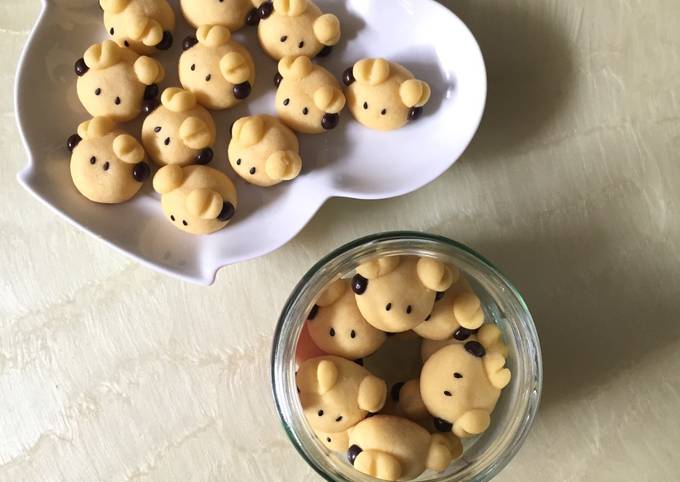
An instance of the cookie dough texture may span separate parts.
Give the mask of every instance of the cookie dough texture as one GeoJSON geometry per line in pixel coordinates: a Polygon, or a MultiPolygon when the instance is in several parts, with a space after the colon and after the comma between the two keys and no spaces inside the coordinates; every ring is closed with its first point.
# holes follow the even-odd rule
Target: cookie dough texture
{"type": "Polygon", "coordinates": [[[350,112],[357,121],[369,128],[382,131],[389,131],[398,129],[406,125],[409,121],[417,119],[421,115],[423,106],[429,101],[431,94],[430,86],[426,82],[416,79],[413,74],[401,65],[381,58],[369,58],[360,60],[351,68],[346,71],[343,79],[346,86],[345,92],[350,112]]]}
{"type": "Polygon", "coordinates": [[[202,25],[221,25],[227,27],[230,31],[234,32],[245,26],[248,17],[254,14],[255,10],[262,2],[262,0],[180,0],[180,6],[185,19],[194,27],[198,27],[202,25]]]}
{"type": "Polygon", "coordinates": [[[105,27],[108,34],[118,45],[131,49],[140,54],[152,55],[159,50],[165,50],[171,47],[173,40],[172,33],[175,27],[175,16],[174,11],[167,0],[100,0],[99,4],[103,11],[103,18],[105,27]]]}
{"type": "Polygon", "coordinates": [[[299,143],[296,134],[276,118],[268,115],[258,115],[239,118],[232,127],[232,136],[228,146],[228,156],[230,164],[236,173],[249,183],[263,187],[268,187],[297,178],[302,168],[302,161],[299,151],[299,143]]]}
{"type": "Polygon", "coordinates": [[[272,59],[279,60],[287,56],[305,56],[312,58],[320,54],[330,54],[330,48],[338,43],[341,37],[341,28],[339,19],[333,14],[323,14],[317,5],[309,0],[275,0],[262,5],[260,9],[260,20],[258,28],[258,36],[263,49],[272,59]]]}
{"type": "Polygon", "coordinates": [[[285,57],[278,63],[278,86],[276,96],[276,111],[283,122],[297,132],[309,134],[318,134],[334,128],[338,125],[340,112],[344,109],[346,100],[339,83],[332,74],[322,67],[312,63],[308,57],[300,56],[296,57],[285,57]]]}
{"type": "Polygon", "coordinates": [[[369,356],[381,347],[386,339],[385,333],[375,328],[365,321],[358,309],[354,295],[351,289],[349,280],[340,280],[334,282],[321,294],[310,314],[307,322],[310,335],[315,344],[324,352],[353,360],[369,356]]]}
{"type": "Polygon", "coordinates": [[[221,110],[231,108],[249,96],[255,81],[255,66],[251,56],[246,48],[232,39],[229,29],[223,26],[215,25],[201,25],[194,36],[187,37],[183,43],[184,50],[179,60],[179,76],[182,86],[193,93],[200,104],[212,110],[221,110]]]}
{"type": "Polygon", "coordinates": [[[139,56],[131,50],[120,47],[113,41],[107,40],[101,43],[90,46],[85,52],[83,57],[76,62],[77,84],[77,95],[84,107],[92,117],[107,117],[116,122],[125,122],[134,119],[141,113],[144,103],[157,95],[157,84],[163,80],[165,73],[160,63],[148,56],[139,56]]]}
{"type": "Polygon", "coordinates": [[[142,141],[151,159],[159,165],[178,165],[183,166],[195,163],[202,164],[209,163],[213,156],[212,148],[214,144],[216,133],[215,124],[211,115],[206,109],[198,104],[193,92],[174,87],[163,91],[161,98],[161,105],[145,118],[142,128],[142,141]]]}
{"type": "Polygon", "coordinates": [[[148,165],[144,162],[145,152],[141,145],[135,138],[121,130],[108,118],[98,117],[82,123],[78,128],[78,137],[79,141],[72,151],[70,170],[73,182],[77,190],[88,199],[94,202],[109,204],[122,203],[134,197],[141,188],[150,171],[148,165]]]}
{"type": "Polygon", "coordinates": [[[161,194],[161,202],[162,208],[167,218],[174,226],[183,231],[191,234],[200,235],[212,233],[222,229],[226,226],[234,215],[237,204],[237,194],[234,184],[224,173],[205,166],[193,166],[181,167],[177,165],[169,165],[160,169],[154,177],[153,182],[154,189],[161,194]]]}

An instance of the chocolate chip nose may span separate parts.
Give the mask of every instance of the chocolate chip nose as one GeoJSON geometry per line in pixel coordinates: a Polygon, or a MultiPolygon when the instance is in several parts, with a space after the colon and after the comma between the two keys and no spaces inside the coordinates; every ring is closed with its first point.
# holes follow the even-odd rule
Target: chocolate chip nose
{"type": "Polygon", "coordinates": [[[366,291],[368,283],[368,280],[360,275],[361,274],[356,274],[352,280],[352,289],[354,293],[358,295],[362,295],[366,291]]]}
{"type": "Polygon", "coordinates": [[[409,114],[409,121],[415,121],[419,119],[422,115],[423,111],[423,107],[414,107],[410,109],[409,114]]]}
{"type": "Polygon", "coordinates": [[[259,7],[258,12],[259,19],[262,20],[269,18],[273,12],[274,9],[273,4],[271,1],[266,1],[268,2],[265,2],[259,7]]]}
{"type": "Polygon", "coordinates": [[[157,84],[151,84],[145,88],[144,95],[144,100],[148,100],[153,99],[157,97],[159,93],[159,88],[157,84]]]}
{"type": "Polygon", "coordinates": [[[89,69],[89,68],[82,57],[75,62],[74,67],[74,68],[76,75],[81,76],[85,75],[89,69]]]}
{"type": "Polygon", "coordinates": [[[224,202],[223,207],[218,217],[219,220],[223,222],[229,221],[233,216],[235,213],[235,208],[233,204],[229,202],[224,202]]]}
{"type": "Polygon", "coordinates": [[[172,33],[168,31],[164,31],[163,34],[161,41],[156,45],[156,48],[160,50],[167,50],[172,46],[173,42],[173,38],[172,33]]]}
{"type": "Polygon", "coordinates": [[[233,89],[233,93],[236,99],[242,100],[248,97],[252,90],[250,83],[246,81],[240,84],[234,85],[233,89]]]}
{"type": "Polygon", "coordinates": [[[253,9],[249,11],[246,20],[247,25],[251,26],[255,26],[259,23],[260,19],[258,10],[257,8],[253,8],[253,9]]]}
{"type": "Polygon", "coordinates": [[[453,425],[445,420],[442,419],[437,417],[434,417],[433,422],[434,422],[434,426],[437,431],[443,433],[451,431],[453,427],[453,425]]]}
{"type": "Polygon", "coordinates": [[[210,148],[205,148],[200,151],[195,160],[196,164],[203,165],[210,163],[212,161],[214,154],[213,150],[210,148]]]}
{"type": "Polygon", "coordinates": [[[347,86],[349,86],[354,83],[356,79],[355,78],[353,74],[353,67],[349,67],[344,71],[343,76],[343,83],[347,86]]]}
{"type": "Polygon", "coordinates": [[[182,45],[182,49],[185,51],[191,48],[198,43],[198,39],[194,36],[190,35],[184,38],[182,45]]]}
{"type": "Polygon", "coordinates": [[[73,134],[67,139],[67,143],[66,144],[69,151],[72,152],[79,143],[81,142],[82,138],[77,134],[73,134]]]}
{"type": "Polygon", "coordinates": [[[144,115],[148,115],[154,111],[160,105],[157,99],[153,98],[155,99],[152,99],[144,100],[142,104],[142,111],[144,115]]]}
{"type": "Polygon", "coordinates": [[[148,164],[144,162],[140,162],[134,166],[132,174],[134,179],[138,182],[143,182],[149,177],[150,173],[150,168],[148,164]]]}
{"type": "Polygon", "coordinates": [[[339,118],[340,118],[339,114],[332,114],[326,113],[323,117],[321,123],[322,127],[326,130],[331,130],[335,128],[339,123],[339,118]]]}
{"type": "Polygon", "coordinates": [[[465,350],[475,356],[480,358],[485,356],[485,350],[483,346],[479,342],[475,341],[466,342],[464,346],[465,350]]]}
{"type": "Polygon", "coordinates": [[[350,446],[347,452],[347,459],[351,465],[354,465],[356,458],[363,450],[357,445],[353,445],[351,446],[350,446]]]}

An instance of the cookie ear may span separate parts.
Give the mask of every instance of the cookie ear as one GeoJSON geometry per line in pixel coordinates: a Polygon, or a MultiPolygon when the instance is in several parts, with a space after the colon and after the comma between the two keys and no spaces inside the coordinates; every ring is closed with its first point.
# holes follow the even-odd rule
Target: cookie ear
{"type": "Polygon", "coordinates": [[[409,108],[416,107],[422,107],[428,102],[431,94],[431,90],[429,86],[426,82],[415,79],[409,79],[402,83],[399,90],[400,97],[404,105],[409,108]]]}
{"type": "Polygon", "coordinates": [[[219,68],[222,75],[227,81],[235,85],[240,84],[249,80],[251,73],[251,69],[245,57],[241,53],[233,51],[228,53],[221,58],[219,64],[219,68]]]}
{"type": "Polygon", "coordinates": [[[192,109],[196,106],[196,99],[193,93],[187,90],[175,87],[171,87],[164,90],[161,96],[161,102],[164,107],[173,112],[185,112],[192,109]]]}
{"type": "Polygon", "coordinates": [[[265,165],[265,172],[270,179],[278,181],[286,181],[296,178],[300,173],[302,166],[302,161],[298,153],[291,151],[276,151],[267,158],[265,165]]]}
{"type": "Polygon", "coordinates": [[[205,220],[212,220],[217,219],[222,210],[224,201],[222,196],[218,193],[209,189],[193,189],[186,198],[185,205],[188,212],[194,216],[199,217],[205,220]]]}
{"type": "Polygon", "coordinates": [[[317,108],[323,112],[334,114],[341,112],[345,105],[346,101],[345,96],[341,90],[335,87],[327,86],[323,86],[316,90],[313,97],[314,102],[317,108]]]}
{"type": "Polygon", "coordinates": [[[353,68],[353,76],[358,82],[372,86],[378,85],[386,81],[390,75],[390,64],[387,60],[380,58],[376,59],[363,59],[356,63],[353,68]]]}
{"type": "Polygon", "coordinates": [[[140,56],[135,62],[133,66],[134,71],[137,78],[141,83],[148,86],[154,84],[160,83],[165,78],[165,71],[161,64],[153,58],[146,56],[140,56]]]}
{"type": "Polygon", "coordinates": [[[219,25],[203,25],[197,28],[196,37],[200,43],[210,47],[218,47],[227,44],[231,39],[231,32],[227,27],[219,25]]]}
{"type": "Polygon", "coordinates": [[[459,417],[455,422],[453,429],[455,435],[462,438],[477,435],[484,432],[490,426],[490,415],[487,410],[479,409],[472,409],[459,417]]]}
{"type": "Polygon", "coordinates": [[[279,73],[286,79],[299,80],[305,77],[311,73],[313,69],[313,65],[311,61],[308,57],[304,56],[292,57],[294,56],[286,56],[279,61],[278,68],[279,73]]]}
{"type": "Polygon", "coordinates": [[[323,360],[318,364],[316,373],[319,395],[324,395],[334,387],[338,380],[339,373],[336,365],[331,360],[323,360]]]}
{"type": "Polygon", "coordinates": [[[511,373],[509,369],[505,367],[505,357],[499,353],[487,353],[483,358],[483,363],[489,380],[492,386],[500,390],[506,387],[509,383],[511,379],[511,373]]]}
{"type": "Polygon", "coordinates": [[[160,194],[166,194],[180,187],[184,181],[184,172],[182,168],[176,165],[166,165],[157,171],[157,172],[153,179],[153,184],[154,190],[160,194]]]}
{"type": "Polygon", "coordinates": [[[486,353],[498,353],[507,358],[508,350],[508,346],[504,343],[501,330],[495,324],[487,323],[482,325],[477,333],[477,338],[485,349],[486,353]]]}
{"type": "Polygon", "coordinates": [[[128,26],[128,34],[131,39],[136,41],[140,41],[145,45],[151,47],[158,45],[163,40],[163,27],[159,22],[147,16],[141,15],[130,19],[128,26]]]}
{"type": "Polygon", "coordinates": [[[338,279],[330,284],[325,288],[317,299],[316,304],[321,307],[327,307],[335,303],[339,299],[340,299],[347,289],[347,284],[346,280],[338,279]]]}
{"type": "Polygon", "coordinates": [[[187,147],[198,150],[210,146],[213,141],[213,135],[208,125],[201,119],[194,116],[190,116],[185,119],[180,126],[179,132],[179,136],[187,147]]]}
{"type": "Polygon", "coordinates": [[[77,129],[78,134],[83,140],[102,137],[110,133],[116,129],[115,123],[107,117],[95,117],[80,124],[77,129]]]}
{"type": "Polygon", "coordinates": [[[377,278],[385,275],[397,268],[401,260],[401,256],[390,256],[388,257],[381,257],[364,263],[357,267],[357,273],[368,280],[377,278]]]}
{"type": "Polygon", "coordinates": [[[105,40],[104,42],[90,46],[85,52],[83,58],[86,65],[91,69],[104,69],[116,64],[120,61],[122,56],[121,52],[122,48],[111,40],[105,40]]]}
{"type": "Polygon", "coordinates": [[[113,140],[113,151],[117,158],[128,164],[136,164],[142,161],[145,156],[145,152],[142,146],[135,138],[128,134],[120,134],[113,140]]]}
{"type": "Polygon", "coordinates": [[[233,139],[239,144],[245,147],[249,147],[256,144],[261,141],[265,134],[265,122],[261,116],[252,116],[239,119],[234,125],[232,131],[233,139]]]}
{"type": "Polygon", "coordinates": [[[474,293],[466,292],[455,298],[453,308],[454,316],[459,325],[466,329],[473,330],[478,329],[484,323],[484,313],[479,299],[474,293]]]}
{"type": "Polygon", "coordinates": [[[126,8],[130,1],[131,0],[100,0],[99,2],[100,6],[104,12],[116,14],[122,12],[126,8]]]}
{"type": "Polygon", "coordinates": [[[381,379],[373,375],[368,375],[360,382],[357,402],[360,409],[373,413],[380,411],[383,407],[386,401],[387,395],[387,387],[385,382],[381,379]]]}
{"type": "Polygon", "coordinates": [[[335,15],[329,14],[323,14],[314,21],[313,28],[315,36],[320,43],[326,46],[334,46],[339,42],[341,35],[341,29],[339,20],[335,15]]]}
{"type": "Polygon", "coordinates": [[[307,9],[309,4],[308,0],[273,0],[274,10],[278,13],[283,15],[292,17],[302,15],[307,9]]]}
{"type": "Polygon", "coordinates": [[[450,267],[441,262],[435,260],[431,258],[423,257],[418,260],[416,268],[419,279],[424,286],[434,291],[441,292],[448,290],[453,283],[457,281],[460,275],[459,271],[455,268],[450,267]]]}

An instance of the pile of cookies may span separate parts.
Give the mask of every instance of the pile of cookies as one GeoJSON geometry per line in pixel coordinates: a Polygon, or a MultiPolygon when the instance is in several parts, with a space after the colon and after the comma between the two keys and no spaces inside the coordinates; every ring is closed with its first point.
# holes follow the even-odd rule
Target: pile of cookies
{"type": "MultiPolygon", "coordinates": [[[[463,453],[461,438],[477,436],[487,430],[502,389],[510,383],[511,373],[505,365],[508,349],[496,324],[486,323],[481,303],[462,273],[456,268],[428,257],[408,256],[378,257],[359,266],[353,279],[339,279],[328,286],[319,294],[306,322],[305,329],[309,339],[325,354],[301,361],[296,376],[297,389],[304,415],[318,438],[330,451],[343,454],[356,470],[384,480],[412,480],[428,469],[441,472],[463,453]],[[422,337],[420,378],[394,384],[389,391],[385,381],[367,368],[384,347],[387,337],[398,333],[403,337],[422,337]]],[[[394,369],[406,373],[398,352],[389,354],[394,369]]]]}
{"type": "Polygon", "coordinates": [[[91,46],[75,64],[78,98],[92,118],[82,123],[66,143],[72,154],[70,166],[74,186],[89,200],[99,203],[122,203],[134,197],[152,173],[148,158],[161,168],[153,176],[153,187],[161,196],[161,205],[167,219],[183,232],[206,235],[224,228],[235,214],[238,201],[235,185],[225,173],[205,165],[213,161],[216,127],[211,111],[230,109],[249,98],[256,80],[255,64],[247,48],[233,39],[232,32],[247,26],[257,27],[261,49],[279,64],[276,79],[276,116],[254,115],[233,120],[228,143],[228,162],[235,173],[254,186],[268,187],[296,178],[302,170],[298,134],[321,134],[336,128],[346,104],[356,121],[375,130],[395,130],[418,118],[431,95],[428,83],[416,79],[405,67],[382,59],[363,59],[342,73],[343,86],[333,74],[312,60],[329,55],[341,38],[341,22],[335,15],[322,12],[311,0],[180,0],[182,14],[197,31],[182,41],[178,69],[181,86],[159,87],[166,74],[162,65],[151,56],[172,47],[176,18],[167,0],[100,0],[105,28],[111,39],[91,46]],[[134,120],[141,115],[145,116],[139,138],[124,131],[118,124],[134,120]]]}

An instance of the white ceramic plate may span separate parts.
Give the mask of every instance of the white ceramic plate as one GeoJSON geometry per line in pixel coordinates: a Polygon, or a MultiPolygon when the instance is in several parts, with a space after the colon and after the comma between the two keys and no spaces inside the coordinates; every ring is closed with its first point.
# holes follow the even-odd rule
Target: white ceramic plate
{"type": "MultiPolygon", "coordinates": [[[[74,63],[89,45],[105,38],[98,1],[90,0],[45,0],[43,11],[30,38],[19,66],[15,95],[19,126],[29,155],[29,164],[17,175],[20,182],[37,197],[74,224],[152,268],[196,283],[211,284],[219,267],[267,254],[294,238],[326,200],[333,196],[380,200],[409,193],[433,181],[457,160],[473,137],[482,116],[486,95],[486,74],[480,49],[471,33],[455,15],[434,0],[317,0],[323,10],[337,14],[343,25],[343,40],[321,64],[338,76],[359,58],[384,57],[404,64],[419,78],[429,82],[434,92],[422,118],[402,130],[386,133],[369,130],[355,122],[345,109],[340,126],[329,134],[318,136],[300,136],[304,169],[297,180],[267,190],[243,183],[227,165],[226,150],[230,126],[235,119],[249,113],[274,113],[274,77],[277,65],[261,52],[254,28],[247,28],[234,36],[248,46],[257,64],[257,82],[249,100],[234,110],[215,113],[218,130],[215,158],[211,165],[227,172],[236,181],[240,199],[237,214],[227,228],[210,236],[196,237],[180,232],[163,217],[158,199],[148,182],[140,195],[124,205],[109,206],[93,204],[79,195],[71,183],[65,141],[88,116],[76,97],[74,63]]],[[[162,86],[178,85],[176,64],[184,36],[192,33],[176,7],[178,21],[173,48],[157,57],[165,64],[168,76],[162,86]]],[[[139,121],[125,127],[139,135],[139,121]]]]}

